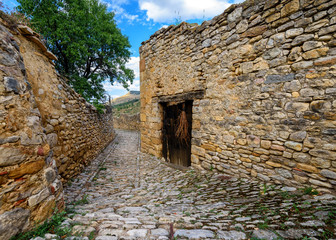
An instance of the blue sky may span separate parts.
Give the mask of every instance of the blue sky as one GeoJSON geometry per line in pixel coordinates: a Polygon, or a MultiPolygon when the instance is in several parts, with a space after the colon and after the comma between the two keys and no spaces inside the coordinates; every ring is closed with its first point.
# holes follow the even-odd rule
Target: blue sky
{"type": "MultiPolygon", "coordinates": [[[[166,27],[179,21],[196,22],[200,24],[205,20],[209,20],[215,16],[221,14],[230,4],[243,2],[243,0],[100,0],[107,5],[109,11],[114,11],[117,24],[124,35],[128,36],[130,42],[132,46],[131,49],[132,56],[128,64],[128,67],[134,70],[136,78],[135,77],[134,82],[130,87],[131,90],[139,90],[139,48],[142,42],[147,40],[154,33],[162,27],[166,27]]],[[[125,94],[128,92],[120,85],[116,84],[112,87],[110,83],[106,82],[104,86],[108,93],[110,95],[114,98],[125,94]]],[[[17,2],[14,0],[1,0],[5,5],[10,8],[17,6],[17,2]]]]}

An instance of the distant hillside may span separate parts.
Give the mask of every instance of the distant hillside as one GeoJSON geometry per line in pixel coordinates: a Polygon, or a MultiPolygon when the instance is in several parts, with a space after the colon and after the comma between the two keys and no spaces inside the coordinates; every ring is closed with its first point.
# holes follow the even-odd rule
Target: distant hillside
{"type": "Polygon", "coordinates": [[[112,104],[113,106],[125,103],[127,103],[133,100],[139,100],[140,98],[140,91],[131,91],[126,94],[118,98],[116,98],[112,100],[112,104]]]}
{"type": "Polygon", "coordinates": [[[114,116],[119,117],[121,114],[132,115],[140,113],[140,99],[134,99],[127,102],[115,105],[113,105],[113,112],[114,116]]]}

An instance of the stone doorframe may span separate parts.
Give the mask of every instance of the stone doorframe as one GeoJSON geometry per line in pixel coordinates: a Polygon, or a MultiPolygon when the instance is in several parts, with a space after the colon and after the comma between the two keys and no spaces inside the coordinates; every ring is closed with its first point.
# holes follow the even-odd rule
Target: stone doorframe
{"type": "Polygon", "coordinates": [[[153,97],[153,102],[159,103],[158,104],[158,109],[160,113],[161,123],[161,135],[161,145],[161,153],[159,153],[160,157],[163,157],[162,151],[163,149],[164,136],[163,131],[164,123],[163,125],[164,119],[164,107],[162,106],[169,105],[169,103],[179,103],[196,100],[203,99],[205,95],[205,90],[196,90],[194,91],[193,91],[171,95],[167,95],[157,96],[153,97]]]}

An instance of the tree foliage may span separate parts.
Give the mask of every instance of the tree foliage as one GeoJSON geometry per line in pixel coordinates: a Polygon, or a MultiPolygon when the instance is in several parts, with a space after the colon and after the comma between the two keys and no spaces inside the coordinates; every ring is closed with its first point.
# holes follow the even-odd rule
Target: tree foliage
{"type": "Polygon", "coordinates": [[[128,87],[128,82],[132,83],[134,76],[133,71],[125,66],[130,57],[130,45],[127,37],[123,35],[116,25],[114,18],[114,13],[107,11],[107,7],[98,0],[16,0],[20,4],[17,8],[18,11],[24,13],[31,21],[34,28],[44,36],[48,48],[58,57],[58,61],[55,62],[57,70],[68,78],[72,87],[85,98],[91,102],[103,99],[104,94],[103,81],[108,80],[112,83],[119,82],[126,88],[128,87]]]}

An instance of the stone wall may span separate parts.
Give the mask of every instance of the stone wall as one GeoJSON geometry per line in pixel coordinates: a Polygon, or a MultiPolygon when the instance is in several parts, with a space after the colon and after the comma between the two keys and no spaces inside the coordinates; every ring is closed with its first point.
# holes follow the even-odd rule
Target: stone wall
{"type": "Polygon", "coordinates": [[[64,209],[62,182],[72,177],[81,171],[85,164],[89,163],[114,137],[112,113],[99,114],[94,107],[89,104],[69,87],[62,78],[57,75],[52,62],[56,57],[46,49],[38,34],[24,26],[10,29],[6,27],[6,22],[0,20],[0,139],[0,239],[7,239],[21,231],[29,229],[37,222],[43,221],[51,215],[54,209],[64,209]]]}
{"type": "Polygon", "coordinates": [[[310,185],[327,192],[335,190],[336,186],[336,22],[336,2],[327,0],[251,0],[238,5],[233,5],[222,14],[199,26],[185,23],[159,30],[140,46],[141,114],[141,129],[142,151],[162,157],[162,132],[163,112],[160,98],[201,91],[205,91],[204,98],[193,100],[192,145],[192,165],[205,169],[216,169],[221,172],[243,177],[253,176],[268,181],[290,185],[310,185]]]}
{"type": "Polygon", "coordinates": [[[114,120],[114,128],[119,129],[130,130],[134,130],[139,131],[140,129],[140,113],[135,114],[131,115],[126,114],[122,114],[118,117],[115,117],[114,120]]]}

